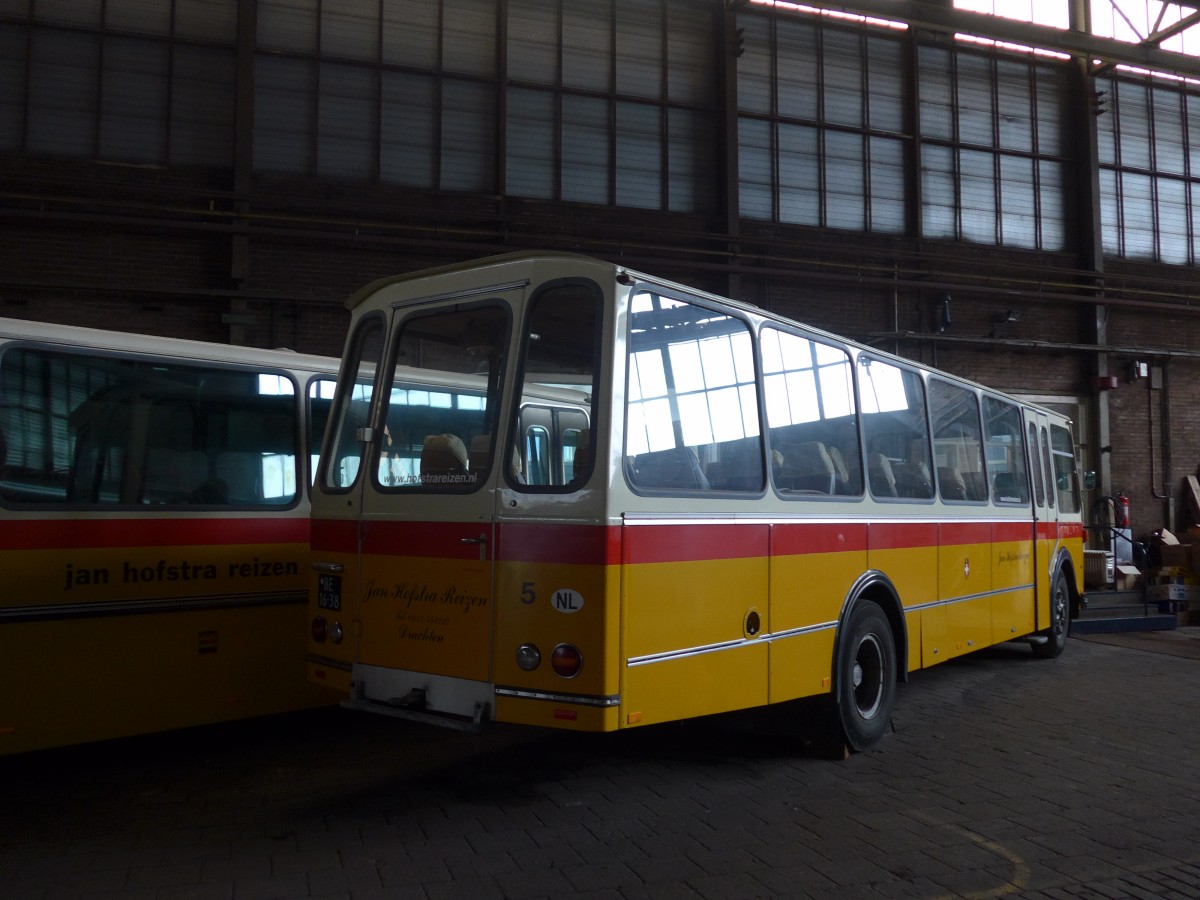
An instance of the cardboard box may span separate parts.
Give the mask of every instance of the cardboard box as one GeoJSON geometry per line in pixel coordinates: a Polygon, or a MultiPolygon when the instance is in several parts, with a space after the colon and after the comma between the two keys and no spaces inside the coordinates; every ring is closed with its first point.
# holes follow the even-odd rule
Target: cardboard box
{"type": "Polygon", "coordinates": [[[1135,588],[1141,581],[1141,573],[1136,567],[1127,565],[1116,566],[1115,579],[1115,586],[1117,590],[1129,590],[1135,588]]]}
{"type": "Polygon", "coordinates": [[[1190,606],[1200,606],[1200,586],[1196,585],[1168,584],[1157,584],[1147,587],[1147,602],[1165,603],[1170,602],[1186,603],[1190,606]]]}
{"type": "Polygon", "coordinates": [[[1180,544],[1179,539],[1164,527],[1154,534],[1156,539],[1160,545],[1171,546],[1180,544]]]}
{"type": "Polygon", "coordinates": [[[1175,543],[1169,544],[1164,543],[1159,546],[1160,560],[1161,566],[1165,568],[1176,567],[1190,568],[1192,563],[1192,545],[1175,543]]]}

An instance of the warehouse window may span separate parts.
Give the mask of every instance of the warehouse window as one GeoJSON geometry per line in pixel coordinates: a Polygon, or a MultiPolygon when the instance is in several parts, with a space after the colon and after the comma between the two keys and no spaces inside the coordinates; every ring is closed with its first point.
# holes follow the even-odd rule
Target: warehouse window
{"type": "Polygon", "coordinates": [[[513,196],[676,211],[710,211],[716,208],[716,180],[711,9],[685,0],[647,0],[575,4],[559,0],[510,0],[506,62],[509,81],[505,127],[505,191],[513,196]]]}
{"type": "Polygon", "coordinates": [[[849,230],[901,233],[905,230],[904,158],[908,139],[904,133],[904,44],[894,37],[862,29],[836,28],[801,20],[744,15],[737,21],[742,33],[744,53],[738,60],[739,162],[740,211],[744,217],[849,230]]]}
{"type": "Polygon", "coordinates": [[[455,0],[451,9],[446,0],[406,0],[402,3],[371,0],[319,3],[314,0],[259,0],[255,89],[254,165],[256,170],[389,183],[423,189],[481,192],[496,191],[497,0],[455,0]]]}
{"type": "Polygon", "coordinates": [[[1097,79],[1096,90],[1102,93],[1104,114],[1098,118],[1102,229],[1104,252],[1115,256],[1157,260],[1168,263],[1195,264],[1200,258],[1200,218],[1194,211],[1200,196],[1200,95],[1179,88],[1130,77],[1097,79]]]}
{"type": "Polygon", "coordinates": [[[1067,164],[1062,133],[1065,114],[1066,72],[1061,66],[1013,56],[924,46],[919,49],[922,212],[922,236],[1052,251],[1065,248],[1064,178],[1067,164]]]}
{"type": "Polygon", "coordinates": [[[152,0],[139,3],[89,3],[43,2],[22,5],[22,13],[11,12],[0,26],[0,148],[5,150],[121,163],[232,166],[233,144],[236,0],[152,0]]]}

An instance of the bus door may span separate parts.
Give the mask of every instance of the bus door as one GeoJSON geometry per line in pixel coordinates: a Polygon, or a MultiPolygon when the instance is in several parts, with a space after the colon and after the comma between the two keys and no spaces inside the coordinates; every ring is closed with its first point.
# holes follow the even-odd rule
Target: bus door
{"type": "Polygon", "coordinates": [[[1026,408],[1024,413],[1033,495],[1033,505],[1035,517],[1032,551],[1033,556],[1031,576],[1035,592],[1035,620],[1028,630],[1043,629],[1050,625],[1051,565],[1058,551],[1059,539],[1056,483],[1050,449],[1049,418],[1045,413],[1026,408]]]}
{"type": "Polygon", "coordinates": [[[367,475],[367,463],[374,437],[370,426],[375,395],[375,378],[380,375],[388,323],[381,313],[362,318],[350,338],[325,443],[318,464],[318,477],[312,493],[309,608],[312,619],[307,657],[309,680],[349,692],[358,646],[361,560],[360,555],[360,520],[367,475]]]}
{"type": "Polygon", "coordinates": [[[497,478],[502,460],[511,456],[498,443],[512,304],[519,303],[524,286],[508,286],[485,299],[423,304],[395,310],[391,340],[373,420],[372,443],[361,506],[360,642],[354,670],[355,698],[418,716],[428,713],[462,717],[468,725],[487,716],[492,702],[493,577],[497,478]]]}

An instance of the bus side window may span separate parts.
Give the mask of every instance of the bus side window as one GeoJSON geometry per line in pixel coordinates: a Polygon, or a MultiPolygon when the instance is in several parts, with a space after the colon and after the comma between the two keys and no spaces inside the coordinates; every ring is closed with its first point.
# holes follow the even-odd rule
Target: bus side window
{"type": "Polygon", "coordinates": [[[594,435],[594,410],[603,408],[598,379],[602,309],[600,288],[588,281],[571,280],[550,283],[532,297],[526,322],[521,361],[520,395],[509,431],[513,448],[512,464],[505,467],[505,478],[516,489],[546,492],[579,490],[591,477],[594,458],[590,452],[590,440],[594,435]],[[589,440],[586,450],[581,442],[585,433],[589,440]]]}
{"type": "Polygon", "coordinates": [[[992,500],[997,503],[1030,503],[1030,489],[1027,469],[1020,410],[1017,406],[994,397],[985,396],[983,402],[985,437],[985,454],[988,474],[992,488],[992,500]]]}
{"type": "Polygon", "coordinates": [[[882,498],[930,499],[934,496],[923,383],[918,373],[863,355],[859,360],[859,389],[870,484],[874,495],[882,498]]]}
{"type": "Polygon", "coordinates": [[[760,334],[763,381],[772,458],[772,473],[776,488],[785,494],[861,495],[863,487],[861,457],[850,361],[845,351],[801,336],[767,327],[760,334]]]}
{"type": "Polygon", "coordinates": [[[1051,453],[1060,512],[1065,513],[1078,513],[1080,509],[1079,483],[1076,477],[1076,465],[1072,435],[1069,429],[1052,423],[1050,430],[1052,448],[1051,453]]]}
{"type": "Polygon", "coordinates": [[[987,493],[984,487],[982,444],[979,401],[974,391],[937,379],[930,379],[929,391],[937,480],[942,500],[959,501],[986,501],[987,493]]]}
{"type": "Polygon", "coordinates": [[[758,407],[758,393],[750,329],[742,319],[644,289],[631,296],[625,465],[630,484],[636,488],[695,491],[735,489],[726,478],[725,459],[744,452],[746,439],[752,439],[757,452],[751,457],[742,456],[740,479],[752,479],[758,490],[765,480],[758,407]],[[714,484],[707,475],[710,470],[718,481],[714,484]]]}
{"type": "Polygon", "coordinates": [[[362,457],[367,445],[360,440],[360,431],[367,426],[375,379],[381,360],[384,341],[383,319],[379,316],[372,316],[363,322],[354,336],[346,369],[349,377],[339,384],[334,406],[334,420],[330,424],[333,430],[328,453],[320,462],[323,484],[327,487],[336,490],[348,489],[356,482],[362,467],[362,457]]]}

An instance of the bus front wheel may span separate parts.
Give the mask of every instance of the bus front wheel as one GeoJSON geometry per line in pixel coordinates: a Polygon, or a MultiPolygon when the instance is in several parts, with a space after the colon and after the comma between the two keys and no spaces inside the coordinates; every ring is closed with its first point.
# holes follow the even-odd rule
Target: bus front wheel
{"type": "Polygon", "coordinates": [[[890,624],[882,609],[875,602],[863,601],[855,606],[846,624],[838,664],[838,684],[837,711],[843,737],[852,750],[860,751],[868,749],[880,740],[888,729],[895,704],[897,677],[895,642],[890,624]]]}

